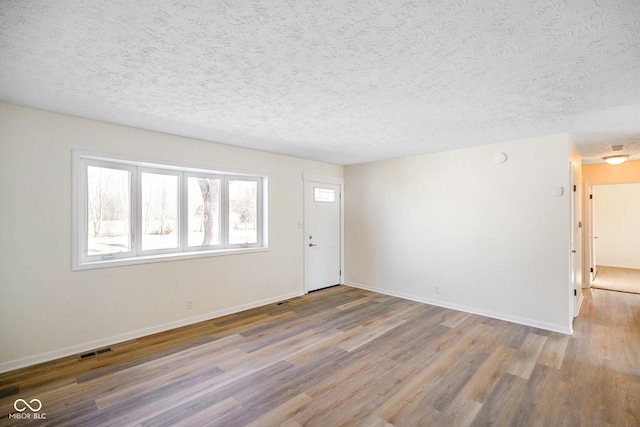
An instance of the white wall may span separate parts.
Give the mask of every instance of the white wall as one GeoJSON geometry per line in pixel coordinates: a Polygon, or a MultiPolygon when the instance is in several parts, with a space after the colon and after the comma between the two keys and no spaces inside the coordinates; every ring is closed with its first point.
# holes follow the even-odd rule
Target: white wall
{"type": "Polygon", "coordinates": [[[0,328],[0,372],[164,329],[301,294],[303,290],[303,258],[302,231],[297,226],[303,219],[303,172],[342,177],[343,167],[278,155],[50,113],[0,103],[0,328]],[[71,272],[71,161],[73,148],[195,167],[264,173],[269,177],[269,252],[204,258],[75,272],[71,272]],[[195,300],[195,309],[186,311],[186,298],[195,300]]]}
{"type": "Polygon", "coordinates": [[[599,185],[593,187],[593,200],[595,212],[594,235],[598,237],[596,241],[596,259],[597,265],[625,268],[640,269],[640,183],[633,184],[599,185]]]}
{"type": "Polygon", "coordinates": [[[345,278],[348,283],[381,292],[571,334],[573,291],[570,287],[570,228],[569,155],[571,143],[567,134],[496,144],[467,149],[345,167],[345,278]],[[492,162],[494,153],[505,152],[509,157],[506,163],[498,166],[492,162]],[[553,187],[564,187],[563,197],[553,197],[553,187]]]}

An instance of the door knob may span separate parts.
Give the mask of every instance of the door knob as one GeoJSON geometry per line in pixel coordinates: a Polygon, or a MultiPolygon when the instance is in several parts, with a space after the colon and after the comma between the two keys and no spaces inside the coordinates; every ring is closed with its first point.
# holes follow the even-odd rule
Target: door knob
{"type": "Polygon", "coordinates": [[[309,247],[313,247],[318,245],[317,244],[309,243],[309,247]]]}

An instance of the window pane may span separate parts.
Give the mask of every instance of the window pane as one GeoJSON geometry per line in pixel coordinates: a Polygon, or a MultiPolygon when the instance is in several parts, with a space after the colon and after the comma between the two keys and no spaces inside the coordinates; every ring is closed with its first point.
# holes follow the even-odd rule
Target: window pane
{"type": "Polygon", "coordinates": [[[214,178],[188,177],[188,246],[199,246],[220,245],[220,193],[221,183],[220,179],[214,178]]]}
{"type": "Polygon", "coordinates": [[[129,171],[104,167],[87,166],[87,236],[88,248],[87,256],[109,254],[131,251],[130,242],[130,215],[129,211],[130,201],[130,176],[129,171]]]}
{"type": "Polygon", "coordinates": [[[257,228],[257,209],[258,183],[255,181],[241,180],[229,180],[229,244],[242,244],[257,243],[258,239],[257,228]]]}
{"type": "Polygon", "coordinates": [[[177,176],[152,173],[141,173],[142,227],[142,250],[152,250],[174,248],[178,247],[178,184],[179,180],[177,176]]]}
{"type": "Polygon", "coordinates": [[[329,188],[314,187],[314,202],[329,202],[334,203],[335,201],[336,192],[335,189],[329,188]]]}

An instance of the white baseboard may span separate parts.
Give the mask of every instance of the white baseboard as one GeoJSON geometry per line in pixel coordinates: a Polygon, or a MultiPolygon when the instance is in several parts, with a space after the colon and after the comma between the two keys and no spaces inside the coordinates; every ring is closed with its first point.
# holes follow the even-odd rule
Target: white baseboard
{"type": "Polygon", "coordinates": [[[363,289],[378,293],[392,296],[414,301],[431,305],[483,316],[506,321],[523,325],[565,334],[572,335],[573,331],[572,327],[568,328],[562,326],[520,317],[480,309],[473,307],[464,306],[456,304],[452,304],[445,301],[434,300],[413,295],[396,292],[351,282],[346,282],[345,285],[363,289]]]}
{"type": "Polygon", "coordinates": [[[69,356],[86,352],[99,348],[117,344],[122,342],[189,325],[235,313],[303,295],[303,291],[295,292],[245,304],[243,305],[215,311],[159,325],[141,329],[118,335],[104,338],[68,347],[14,360],[0,363],[0,373],[6,372],[69,356]]]}

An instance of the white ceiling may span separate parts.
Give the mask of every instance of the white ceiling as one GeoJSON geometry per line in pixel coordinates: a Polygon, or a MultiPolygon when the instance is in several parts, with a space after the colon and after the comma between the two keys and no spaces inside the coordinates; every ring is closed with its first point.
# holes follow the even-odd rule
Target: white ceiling
{"type": "Polygon", "coordinates": [[[345,165],[570,131],[586,163],[596,162],[616,144],[622,144],[633,159],[640,159],[640,0],[188,0],[0,0],[0,101],[104,121],[345,165]]]}

